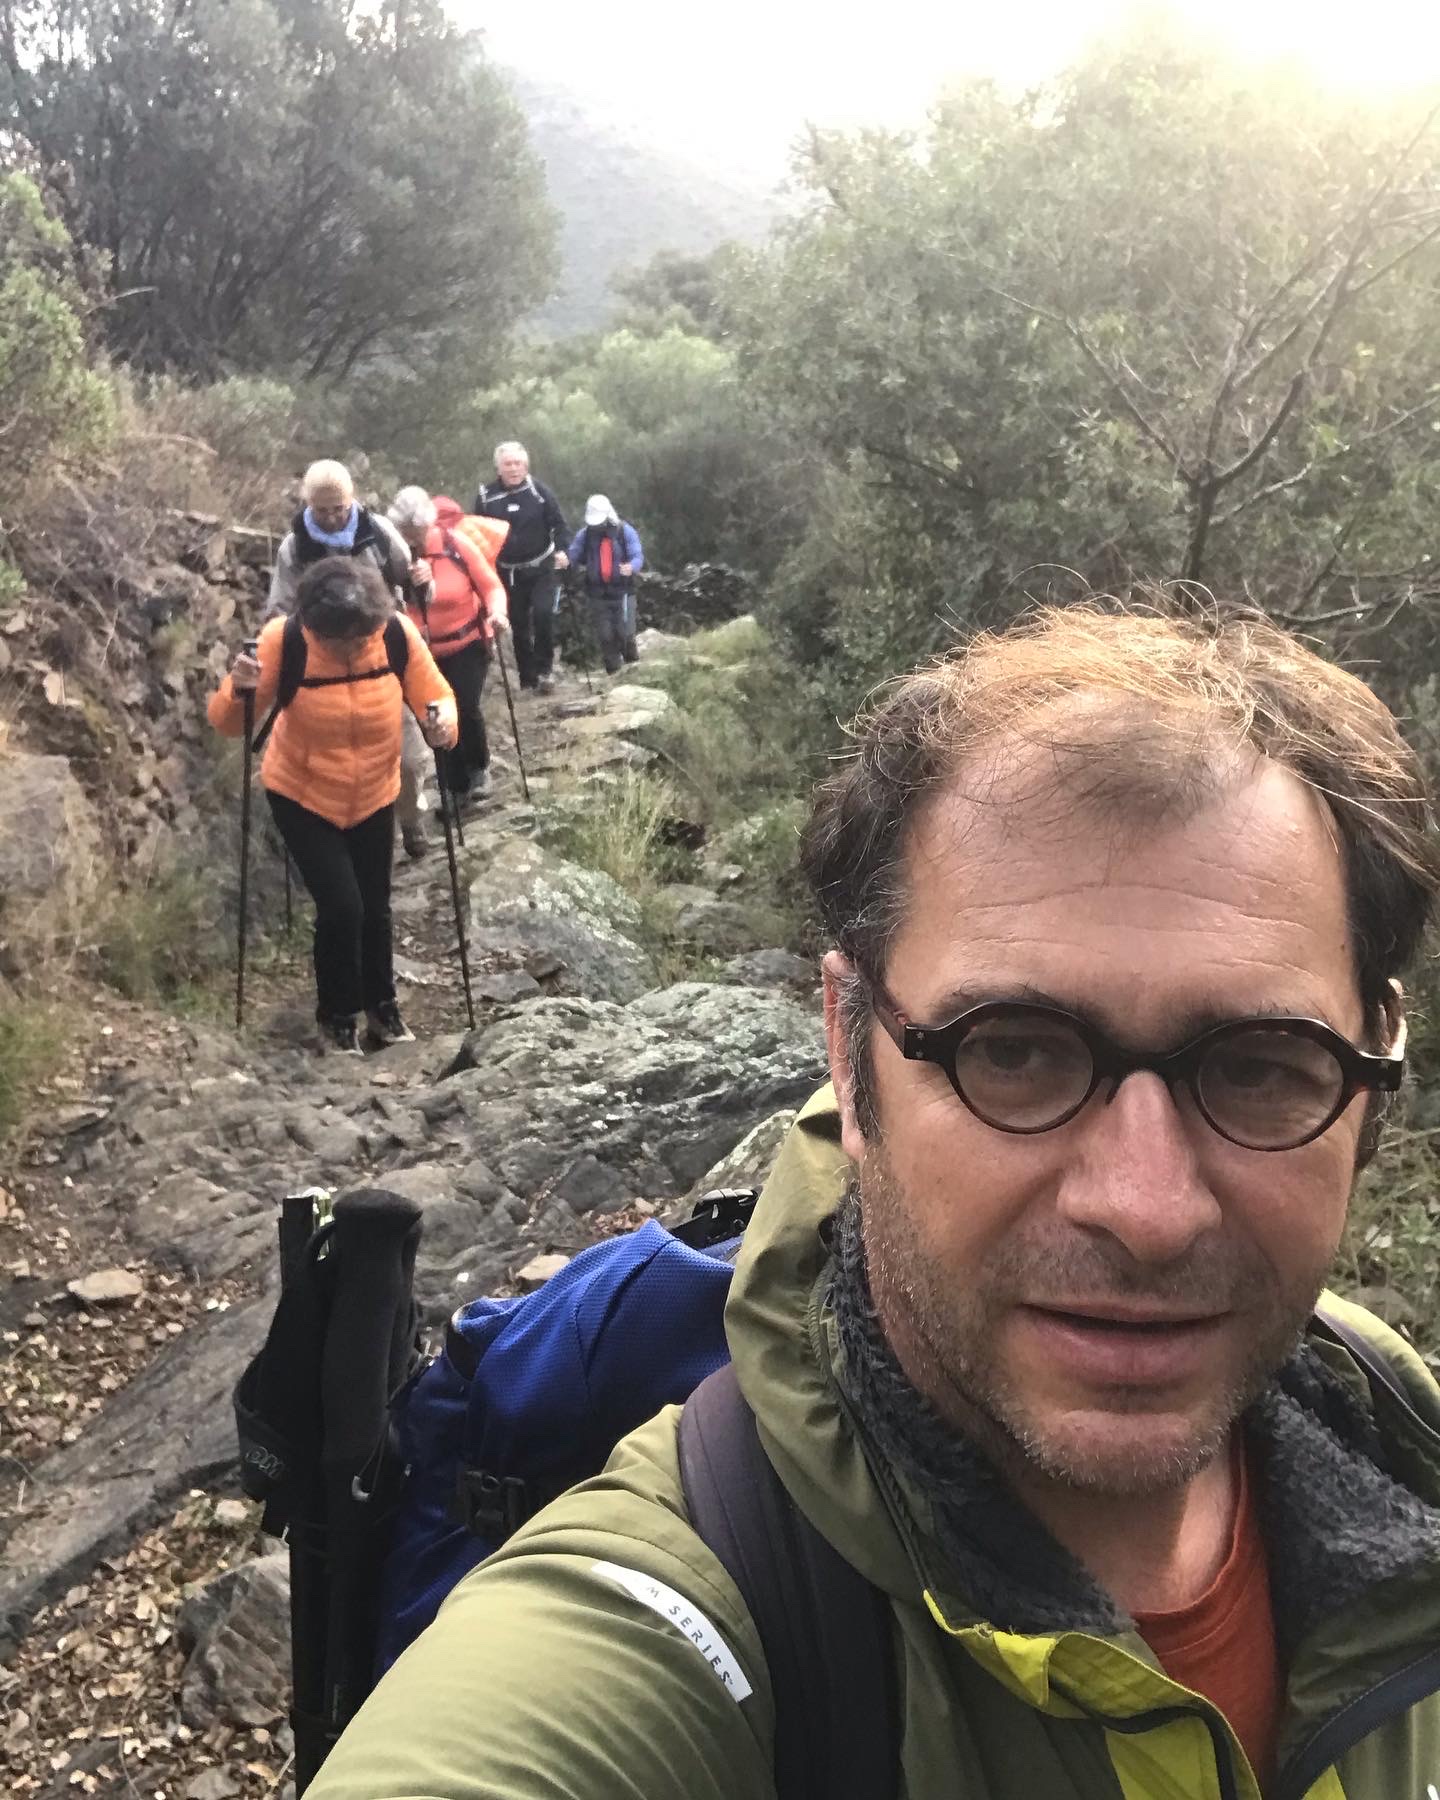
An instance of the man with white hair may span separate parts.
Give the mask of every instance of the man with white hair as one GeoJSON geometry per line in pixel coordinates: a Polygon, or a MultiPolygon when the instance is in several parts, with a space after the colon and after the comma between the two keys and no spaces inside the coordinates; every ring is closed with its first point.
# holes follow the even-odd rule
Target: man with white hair
{"type": "Polygon", "coordinates": [[[478,515],[504,521],[510,528],[497,565],[507,591],[510,623],[521,687],[547,693],[553,689],[554,623],[558,597],[557,573],[570,565],[563,546],[569,541],[569,530],[554,492],[531,477],[528,453],[520,442],[508,441],[498,446],[494,456],[497,481],[480,487],[472,510],[478,515]]]}
{"type": "MultiPolygon", "coordinates": [[[[302,504],[280,546],[273,570],[265,618],[294,613],[300,578],[310,565],[329,556],[362,557],[372,562],[398,604],[423,599],[412,580],[410,550],[399,532],[384,515],[358,504],[350,471],[339,461],[323,459],[310,464],[302,479],[302,504]]],[[[424,783],[432,758],[418,725],[407,711],[404,716],[401,790],[396,809],[405,852],[414,859],[424,855],[427,847],[422,818],[426,805],[424,783]]]]}
{"type": "Polygon", "coordinates": [[[587,502],[584,525],[568,548],[569,562],[584,571],[591,618],[607,676],[617,674],[624,663],[638,661],[633,577],[644,565],[643,549],[637,532],[629,522],[621,519],[606,494],[593,494],[587,502]]]}

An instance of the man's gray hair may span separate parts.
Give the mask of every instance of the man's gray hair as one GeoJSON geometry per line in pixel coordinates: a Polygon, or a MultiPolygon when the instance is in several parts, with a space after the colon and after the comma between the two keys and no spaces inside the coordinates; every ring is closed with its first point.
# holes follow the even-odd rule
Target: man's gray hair
{"type": "Polygon", "coordinates": [[[408,485],[398,490],[387,510],[387,516],[402,532],[408,529],[427,530],[435,524],[437,515],[434,500],[422,486],[408,485]]]}
{"type": "Polygon", "coordinates": [[[497,472],[502,458],[511,455],[519,455],[529,467],[529,455],[524,445],[517,440],[508,440],[498,445],[494,452],[494,461],[497,472]]]}

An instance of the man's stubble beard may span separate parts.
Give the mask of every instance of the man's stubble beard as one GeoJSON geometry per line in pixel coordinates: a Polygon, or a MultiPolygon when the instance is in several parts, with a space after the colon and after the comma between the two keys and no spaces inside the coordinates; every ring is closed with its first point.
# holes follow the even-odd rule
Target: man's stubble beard
{"type": "MultiPolygon", "coordinates": [[[[1097,1496],[1120,1498],[1157,1494],[1186,1485],[1228,1445],[1235,1422],[1291,1354],[1324,1283],[1324,1270],[1310,1272],[1283,1288],[1273,1267],[1233,1240],[1208,1239],[1183,1261],[1163,1271],[1144,1270],[1075,1231],[1050,1235],[1016,1229],[964,1276],[965,1287],[946,1280],[942,1263],[922,1242],[877,1134],[871,1138],[860,1177],[845,1204],[859,1203],[868,1283],[881,1328],[909,1378],[937,1411],[1013,1479],[1031,1478],[1097,1496]],[[1102,1444],[1090,1453],[1041,1419],[995,1353],[998,1323],[1014,1297],[1058,1304],[1081,1295],[1197,1304],[1210,1311],[1235,1310],[1264,1323],[1239,1370],[1196,1415],[1187,1440],[1152,1454],[1106,1455],[1102,1444]]],[[[1119,1416],[1141,1413],[1154,1405],[1151,1392],[1116,1390],[1110,1410],[1119,1416]]]]}

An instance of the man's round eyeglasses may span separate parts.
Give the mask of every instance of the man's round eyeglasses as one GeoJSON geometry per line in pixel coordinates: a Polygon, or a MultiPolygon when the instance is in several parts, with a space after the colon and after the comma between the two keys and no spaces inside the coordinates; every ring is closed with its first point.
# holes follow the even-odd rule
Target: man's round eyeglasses
{"type": "Polygon", "coordinates": [[[880,986],[870,986],[873,1015],[907,1059],[930,1062],[942,1069],[959,1099],[982,1122],[1006,1133],[1029,1135],[1056,1129],[1078,1115],[1102,1083],[1111,1083],[1111,1096],[1133,1071],[1154,1072],[1173,1090],[1183,1087],[1208,1126],[1235,1145],[1264,1152],[1298,1148],[1323,1134],[1360,1092],[1394,1093],[1400,1086],[1404,1067],[1403,1034],[1397,1055],[1380,1057],[1360,1050],[1322,1021],[1300,1017],[1254,1017],[1226,1021],[1169,1053],[1143,1053],[1125,1049],[1092,1025],[1061,1008],[1024,1002],[992,1001],[977,1004],[943,1026],[914,1025],[880,986]]]}

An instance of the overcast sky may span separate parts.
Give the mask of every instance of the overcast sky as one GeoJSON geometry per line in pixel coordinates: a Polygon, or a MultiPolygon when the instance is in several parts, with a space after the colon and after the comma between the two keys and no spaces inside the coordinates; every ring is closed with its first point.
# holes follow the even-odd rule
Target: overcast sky
{"type": "MultiPolygon", "coordinates": [[[[917,116],[949,76],[984,73],[1019,86],[1053,72],[1091,37],[1136,11],[1133,0],[877,0],[832,0],[819,6],[788,0],[713,0],[699,6],[677,0],[450,0],[459,19],[484,30],[495,59],[538,77],[584,90],[586,109],[679,151],[738,168],[783,170],[786,147],[807,119],[833,124],[902,123],[917,116]]],[[[1385,87],[1440,80],[1440,4],[1435,0],[1172,0],[1172,9],[1248,57],[1299,59],[1339,86],[1385,87]]]]}

